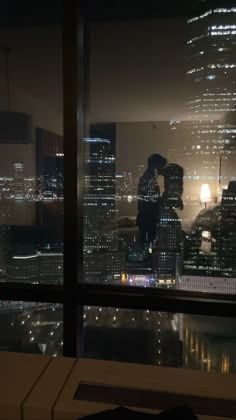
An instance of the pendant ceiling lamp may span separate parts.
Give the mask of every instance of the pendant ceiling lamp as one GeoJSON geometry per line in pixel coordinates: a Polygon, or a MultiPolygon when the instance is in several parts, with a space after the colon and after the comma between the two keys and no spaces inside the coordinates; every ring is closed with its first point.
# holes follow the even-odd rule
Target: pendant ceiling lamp
{"type": "Polygon", "coordinates": [[[2,50],[5,55],[6,61],[6,72],[7,94],[7,111],[0,111],[0,144],[28,144],[33,142],[33,125],[32,116],[28,114],[19,112],[14,112],[10,110],[10,88],[9,65],[9,58],[10,48],[3,48],[2,50]]]}

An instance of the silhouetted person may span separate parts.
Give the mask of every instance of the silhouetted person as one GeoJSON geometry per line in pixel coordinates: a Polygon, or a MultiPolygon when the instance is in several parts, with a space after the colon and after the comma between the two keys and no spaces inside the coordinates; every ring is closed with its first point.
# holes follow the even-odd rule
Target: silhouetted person
{"type": "Polygon", "coordinates": [[[137,224],[139,228],[140,236],[140,240],[143,242],[151,242],[155,239],[156,235],[156,225],[159,217],[159,213],[160,197],[161,197],[160,190],[158,183],[158,174],[162,172],[165,167],[167,162],[165,158],[158,154],[152,154],[148,159],[148,167],[147,169],[140,179],[138,187],[138,207],[137,224]]]}

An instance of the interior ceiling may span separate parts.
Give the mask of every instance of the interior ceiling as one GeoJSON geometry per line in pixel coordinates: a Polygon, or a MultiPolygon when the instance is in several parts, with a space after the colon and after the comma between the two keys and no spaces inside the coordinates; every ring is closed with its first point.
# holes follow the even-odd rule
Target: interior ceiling
{"type": "Polygon", "coordinates": [[[62,8],[63,0],[20,0],[2,0],[0,3],[0,26],[30,25],[55,24],[62,22],[62,14],[63,6],[62,8]]]}
{"type": "MultiPolygon", "coordinates": [[[[179,1],[175,0],[164,0],[160,1],[154,0],[146,0],[142,2],[135,0],[77,0],[83,2],[86,13],[91,20],[115,20],[149,18],[185,16],[191,13],[191,9],[195,8],[197,4],[202,3],[202,0],[183,0],[179,1]]],[[[63,0],[2,0],[0,3],[0,25],[31,25],[61,23],[63,14],[63,0]]]]}
{"type": "Polygon", "coordinates": [[[140,2],[133,0],[86,0],[85,5],[88,14],[94,19],[111,19],[118,20],[116,19],[151,18],[172,17],[181,16],[185,17],[191,13],[195,9],[197,5],[202,4],[202,0],[183,0],[179,1],[175,0],[147,0],[140,2]]]}

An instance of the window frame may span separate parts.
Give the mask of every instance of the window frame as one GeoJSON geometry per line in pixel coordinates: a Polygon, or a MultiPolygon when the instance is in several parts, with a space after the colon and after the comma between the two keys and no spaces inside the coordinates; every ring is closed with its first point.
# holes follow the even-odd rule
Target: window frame
{"type": "Polygon", "coordinates": [[[0,292],[1,300],[44,302],[49,303],[59,303],[63,305],[63,356],[78,357],[83,355],[83,309],[85,305],[133,309],[185,313],[213,316],[230,317],[236,317],[236,296],[188,291],[145,288],[126,286],[100,285],[83,283],[83,139],[85,130],[84,125],[84,108],[89,89],[88,81],[89,77],[87,72],[88,66],[88,50],[87,46],[88,34],[86,20],[82,12],[83,0],[65,0],[63,14],[63,113],[64,135],[64,285],[39,285],[12,283],[0,283],[0,292]]]}

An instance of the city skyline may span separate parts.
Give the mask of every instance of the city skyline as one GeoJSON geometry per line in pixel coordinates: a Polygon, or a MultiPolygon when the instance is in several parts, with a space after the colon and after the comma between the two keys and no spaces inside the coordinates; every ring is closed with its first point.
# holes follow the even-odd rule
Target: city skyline
{"type": "MultiPolygon", "coordinates": [[[[33,128],[32,143],[26,145],[18,132],[21,144],[2,144],[8,140],[0,136],[0,281],[8,291],[12,288],[26,290],[35,289],[32,294],[49,290],[48,299],[58,300],[64,304],[0,301],[0,348],[4,351],[19,351],[58,356],[63,354],[64,339],[67,354],[71,338],[68,325],[74,328],[74,338],[82,332],[83,356],[90,358],[194,369],[225,374],[236,373],[236,348],[235,321],[226,310],[224,318],[173,312],[173,306],[166,305],[164,313],[158,306],[159,296],[164,303],[176,296],[184,296],[182,312],[192,308],[187,299],[195,293],[203,293],[198,313],[213,313],[217,305],[208,299],[210,293],[217,295],[236,295],[236,125],[234,100],[236,93],[236,1],[206,0],[152,2],[156,13],[147,4],[140,9],[122,0],[113,6],[112,1],[103,12],[97,0],[88,0],[88,33],[89,51],[86,55],[84,118],[85,138],[78,138],[83,155],[79,157],[79,166],[83,160],[83,180],[79,180],[77,201],[75,163],[66,162],[65,204],[64,199],[64,141],[69,141],[76,149],[74,137],[63,139],[63,105],[66,112],[68,104],[63,104],[62,47],[62,25],[28,26],[30,11],[20,26],[0,28],[1,44],[10,48],[8,76],[4,52],[0,50],[0,132],[2,111],[24,112],[32,118],[33,128]],[[84,283],[96,283],[93,287],[76,283],[77,263],[82,272],[84,283]],[[137,287],[175,289],[168,293],[153,289],[140,291],[137,287]],[[84,306],[84,295],[91,299],[97,306],[84,306]],[[115,286],[131,286],[116,296],[115,286]],[[78,226],[73,206],[79,203],[78,226]],[[109,304],[104,293],[105,284],[111,299],[109,304]],[[129,309],[129,292],[133,307],[145,309],[129,309]],[[82,302],[76,293],[82,288],[82,302]],[[111,20],[112,6],[117,13],[111,20]],[[73,195],[70,195],[70,176],[73,195]],[[102,307],[107,304],[115,307],[102,307]]],[[[45,8],[44,21],[49,18],[50,8],[45,8]]],[[[19,14],[23,20],[24,4],[19,14]]],[[[72,123],[76,115],[70,114],[72,123]]]]}
{"type": "MultiPolygon", "coordinates": [[[[191,93],[191,83],[186,80],[188,45],[188,29],[187,17],[155,20],[153,22],[113,23],[113,29],[109,23],[97,23],[92,25],[91,50],[91,66],[89,110],[88,121],[95,123],[100,122],[145,122],[150,123],[158,121],[185,120],[187,116],[187,98],[191,93]],[[133,57],[129,61],[129,66],[124,66],[125,57],[133,57]],[[121,42],[122,37],[127,37],[127,42],[124,46],[121,42]],[[124,58],[119,64],[117,60],[122,54],[124,58]],[[137,65],[141,56],[143,57],[141,66],[137,65]],[[171,50],[172,54],[166,54],[166,50],[171,50]],[[145,31],[145,38],[140,38],[145,31]]],[[[32,41],[28,35],[31,29],[16,30],[13,34],[6,29],[2,30],[3,37],[13,43],[13,47],[10,56],[11,82],[13,106],[33,114],[36,126],[40,125],[54,132],[62,134],[62,125],[57,123],[53,127],[45,116],[43,108],[47,109],[45,101],[50,99],[50,109],[58,109],[63,100],[58,97],[62,89],[62,79],[61,68],[58,64],[60,59],[60,28],[55,26],[52,32],[52,38],[46,50],[45,60],[45,69],[49,69],[48,76],[53,73],[53,86],[48,86],[52,79],[43,74],[39,76],[40,64],[37,68],[38,58],[34,64],[34,76],[28,85],[27,72],[25,66],[30,64],[28,57],[32,55],[33,42],[42,43],[48,35],[47,29],[34,29],[32,41]],[[36,103],[29,109],[27,101],[15,98],[15,85],[21,91],[29,92],[36,98],[40,99],[42,106],[36,103]],[[14,50],[13,39],[17,35],[21,41],[14,50]],[[18,73],[18,61],[21,54],[21,67],[18,73]],[[56,52],[56,60],[52,51],[53,45],[56,52]],[[40,88],[42,84],[42,77],[44,77],[43,90],[40,88]],[[48,59],[49,53],[53,59],[48,59]],[[50,93],[46,94],[46,88],[50,93]]],[[[126,157],[132,150],[125,138],[117,143],[117,162],[120,167],[126,167],[126,157]]],[[[29,147],[23,149],[23,154],[27,157],[25,165],[27,172],[27,165],[33,165],[34,156],[29,147]]],[[[5,91],[4,56],[1,57],[2,99],[6,98],[5,91]]],[[[136,160],[140,160],[143,148],[135,148],[136,160]]],[[[62,123],[62,106],[58,112],[62,123]]],[[[7,159],[8,150],[1,149],[7,159]]],[[[36,170],[31,167],[29,176],[36,170]]],[[[145,142],[145,149],[149,145],[145,142]]],[[[39,52],[43,51],[40,46],[39,52]]],[[[3,110],[5,105],[2,103],[3,110]]]]}
{"type": "MultiPolygon", "coordinates": [[[[122,259],[120,247],[133,248],[133,257],[142,259],[142,269],[153,269],[158,274],[160,251],[165,261],[165,248],[175,256],[174,244],[164,242],[165,236],[174,239],[181,227],[185,233],[192,234],[192,226],[201,220],[202,208],[201,187],[208,184],[211,202],[221,213],[221,198],[229,183],[234,180],[234,141],[236,129],[231,122],[225,122],[229,112],[234,113],[234,40],[236,33],[234,26],[235,8],[222,9],[210,2],[205,2],[204,9],[199,9],[194,16],[159,20],[139,22],[92,23],[90,27],[90,84],[86,130],[88,136],[83,139],[85,171],[84,188],[85,254],[88,259],[87,269],[96,253],[101,268],[104,262],[100,256],[100,251],[107,255],[114,252],[113,257],[122,259]],[[142,198],[138,192],[139,180],[146,169],[147,160],[154,152],[166,158],[165,171],[173,164],[183,168],[181,195],[178,199],[184,202],[172,213],[170,200],[161,205],[159,226],[151,241],[152,264],[147,267],[147,246],[139,255],[138,244],[140,239],[134,229],[135,243],[118,234],[116,219],[122,216],[132,216],[133,221],[137,214],[137,205],[142,198]],[[163,117],[143,122],[150,108],[163,117]],[[119,122],[118,109],[125,115],[129,109],[129,122],[119,122]],[[117,118],[110,124],[111,112],[117,112],[117,118]],[[104,113],[104,122],[94,123],[101,118],[100,111],[104,113]],[[140,119],[141,107],[144,111],[140,119]],[[178,36],[172,37],[176,30],[178,36]],[[104,48],[98,46],[101,41],[104,48]],[[154,264],[154,255],[158,256],[154,264]],[[105,37],[109,30],[110,37],[105,37]],[[105,63],[110,59],[110,66],[105,63]],[[127,42],[123,45],[124,37],[127,42]],[[174,108],[178,113],[173,114],[174,108]]],[[[10,184],[9,199],[16,201],[56,201],[63,198],[64,169],[63,138],[54,131],[43,129],[34,124],[35,143],[31,146],[31,170],[27,160],[27,154],[10,160],[7,152],[4,161],[6,172],[11,168],[11,180],[2,181],[2,199],[10,184]]],[[[166,175],[153,167],[151,179],[158,184],[160,200],[164,200],[168,188],[172,191],[171,183],[166,183],[166,175]]],[[[207,244],[203,243],[201,249],[196,248],[199,238],[191,236],[190,241],[197,256],[195,263],[207,244]]],[[[17,221],[17,213],[13,204],[7,203],[7,213],[17,221]]],[[[102,281],[107,281],[108,273],[103,266],[102,281]]],[[[14,103],[14,82],[10,101],[14,103]]],[[[10,59],[13,63],[16,58],[14,50],[10,59]]],[[[15,67],[12,76],[14,81],[16,74],[15,67]]],[[[182,248],[181,239],[177,247],[182,248]]],[[[15,80],[20,81],[20,73],[15,80]]],[[[12,146],[12,154],[17,151],[12,146]]],[[[178,264],[182,265],[182,255],[178,264]]],[[[22,151],[26,150],[22,143],[22,151]]],[[[56,77],[53,83],[55,89],[56,77]]]]}

